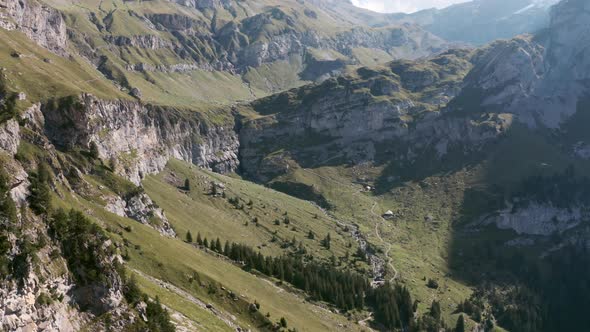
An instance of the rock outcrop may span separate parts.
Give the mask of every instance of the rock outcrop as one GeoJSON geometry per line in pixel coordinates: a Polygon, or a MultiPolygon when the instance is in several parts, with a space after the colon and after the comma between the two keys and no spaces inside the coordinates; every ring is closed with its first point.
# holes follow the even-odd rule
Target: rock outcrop
{"type": "Polygon", "coordinates": [[[9,30],[18,30],[22,32],[38,44],[57,54],[63,55],[67,55],[67,32],[65,20],[60,12],[53,8],[33,1],[23,0],[3,0],[0,3],[0,27],[9,30]]]}
{"type": "Polygon", "coordinates": [[[587,1],[573,0],[566,0],[555,6],[552,11],[550,27],[544,32],[534,37],[530,36],[521,37],[508,41],[500,41],[481,51],[475,58],[475,68],[466,80],[468,93],[478,90],[481,97],[480,104],[485,109],[499,109],[516,114],[518,119],[532,127],[544,127],[557,128],[576,112],[579,100],[587,94],[590,88],[587,83],[590,78],[589,45],[590,27],[587,23],[590,18],[590,5],[587,1]]]}
{"type": "Polygon", "coordinates": [[[125,36],[109,36],[105,38],[108,43],[111,43],[117,46],[131,46],[139,48],[148,49],[154,50],[164,48],[168,48],[172,47],[172,43],[166,40],[155,35],[138,35],[129,37],[125,36]]]}
{"type": "Polygon", "coordinates": [[[113,197],[105,197],[104,199],[107,203],[105,209],[122,217],[127,217],[149,226],[157,230],[163,235],[175,238],[176,234],[170,223],[164,213],[162,209],[155,204],[148,195],[142,192],[129,197],[123,198],[117,196],[113,197]]]}
{"type": "Polygon", "coordinates": [[[220,172],[231,172],[237,169],[239,140],[234,128],[234,122],[231,116],[219,123],[213,123],[201,114],[169,108],[143,105],[137,102],[120,100],[112,101],[100,100],[91,95],[85,94],[77,101],[69,105],[62,104],[55,109],[48,105],[43,108],[45,119],[45,130],[48,136],[56,146],[64,148],[77,146],[88,147],[94,142],[98,148],[99,157],[113,164],[117,173],[138,184],[144,176],[158,172],[163,169],[170,158],[181,159],[205,168],[220,172]]]}
{"type": "Polygon", "coordinates": [[[461,116],[453,115],[451,110],[441,110],[444,105],[460,91],[461,76],[470,68],[465,59],[469,57],[469,52],[453,51],[422,62],[418,65],[402,61],[389,63],[390,72],[385,69],[378,71],[363,68],[356,73],[362,78],[344,77],[329,80],[319,85],[305,87],[263,99],[253,104],[253,109],[266,116],[245,123],[240,132],[240,144],[241,168],[245,174],[260,181],[266,181],[290,168],[286,160],[292,160],[304,167],[311,167],[336,158],[355,164],[380,158],[412,162],[421,152],[432,153],[439,157],[445,156],[450,149],[458,149],[466,153],[477,151],[485,144],[503,135],[512,124],[512,114],[490,114],[485,116],[465,114],[461,116]],[[388,149],[392,150],[388,157],[378,156],[388,149]]]}
{"type": "Polygon", "coordinates": [[[477,221],[472,226],[488,225],[493,224],[502,229],[509,229],[514,231],[520,235],[537,235],[548,236],[562,233],[577,226],[590,217],[589,211],[585,208],[579,206],[574,208],[563,208],[555,207],[550,204],[541,204],[532,202],[526,206],[515,209],[510,205],[506,208],[489,215],[484,216],[477,221]]]}
{"type": "Polygon", "coordinates": [[[3,150],[12,155],[16,154],[18,147],[20,143],[20,128],[17,121],[12,119],[0,124],[0,150],[3,150]]]}

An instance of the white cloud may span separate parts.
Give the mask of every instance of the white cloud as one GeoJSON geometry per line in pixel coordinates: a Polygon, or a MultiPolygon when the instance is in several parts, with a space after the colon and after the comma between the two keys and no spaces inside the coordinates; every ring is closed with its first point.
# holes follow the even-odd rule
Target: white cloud
{"type": "Polygon", "coordinates": [[[352,0],[353,4],[359,7],[365,8],[373,11],[386,13],[397,12],[402,12],[409,13],[424,9],[436,7],[437,8],[442,8],[457,3],[469,1],[467,0],[352,0]]]}

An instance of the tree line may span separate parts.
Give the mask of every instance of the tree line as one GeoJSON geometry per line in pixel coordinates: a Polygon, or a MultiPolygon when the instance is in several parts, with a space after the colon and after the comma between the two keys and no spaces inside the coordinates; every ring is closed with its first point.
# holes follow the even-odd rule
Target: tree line
{"type": "MultiPolygon", "coordinates": [[[[209,241],[201,238],[199,233],[197,237],[197,244],[204,246],[222,255],[239,264],[247,271],[255,270],[267,276],[276,278],[282,282],[286,282],[297,288],[306,292],[312,300],[327,302],[344,311],[359,310],[369,307],[375,312],[375,321],[389,329],[410,327],[415,310],[410,293],[407,288],[397,284],[393,285],[386,283],[377,288],[373,288],[366,277],[351,271],[337,269],[333,264],[305,261],[302,256],[280,256],[276,257],[266,256],[251,247],[242,244],[226,242],[222,247],[220,239],[209,241]]],[[[187,240],[192,239],[192,235],[187,234],[187,240]]]]}

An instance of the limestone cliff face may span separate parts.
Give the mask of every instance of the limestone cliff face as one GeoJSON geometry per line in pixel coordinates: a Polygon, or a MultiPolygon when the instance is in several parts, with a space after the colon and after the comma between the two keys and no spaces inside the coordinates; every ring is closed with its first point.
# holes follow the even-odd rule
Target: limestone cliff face
{"type": "Polygon", "coordinates": [[[131,46],[145,49],[149,49],[154,50],[164,48],[168,48],[174,46],[170,42],[159,37],[155,35],[139,35],[130,37],[122,36],[109,36],[105,38],[107,42],[111,43],[117,46],[131,46]]]}
{"type": "MultiPolygon", "coordinates": [[[[60,258],[51,257],[54,250],[51,246],[47,246],[35,253],[35,264],[31,258],[31,263],[39,266],[30,269],[20,285],[14,280],[4,280],[3,285],[0,289],[0,328],[6,331],[51,331],[70,332],[79,331],[82,326],[87,327],[92,326],[93,312],[101,314],[110,312],[115,319],[114,331],[121,331],[132,315],[125,317],[121,316],[124,307],[121,278],[112,268],[115,260],[121,259],[114,256],[103,256],[103,252],[94,253],[103,257],[103,267],[111,272],[105,275],[106,283],[89,285],[81,287],[71,280],[66,263],[60,258]],[[91,309],[86,312],[79,311],[72,306],[74,304],[91,309]]],[[[106,242],[101,250],[106,250],[112,243],[106,242]]],[[[28,227],[34,225],[28,220],[28,227]]]]}
{"type": "Polygon", "coordinates": [[[553,206],[552,204],[531,202],[530,204],[516,209],[510,204],[504,209],[482,217],[473,225],[483,225],[494,224],[501,229],[509,229],[514,231],[520,235],[536,235],[549,236],[555,233],[562,233],[577,226],[590,217],[590,214],[587,207],[578,206],[570,208],[561,208],[553,206]]]}
{"type": "Polygon", "coordinates": [[[138,185],[144,176],[158,172],[163,169],[170,158],[181,159],[218,172],[230,172],[236,170],[238,163],[237,152],[239,144],[237,135],[233,128],[233,119],[229,118],[222,123],[213,124],[197,113],[185,113],[179,110],[142,105],[136,102],[119,100],[113,101],[100,100],[90,95],[83,95],[79,101],[69,107],[60,107],[51,110],[48,105],[43,109],[46,133],[55,145],[62,147],[71,147],[76,146],[89,147],[92,142],[97,145],[100,158],[113,163],[117,172],[138,185]]]}
{"type": "Polygon", "coordinates": [[[467,87],[482,90],[481,107],[495,109],[500,108],[517,115],[519,120],[533,127],[542,126],[557,128],[572,115],[576,112],[579,99],[588,93],[588,81],[590,77],[590,24],[590,5],[587,1],[567,0],[555,6],[552,11],[550,28],[536,36],[520,37],[510,41],[498,42],[483,50],[475,59],[475,68],[466,81],[467,87]]]}
{"type": "Polygon", "coordinates": [[[163,235],[171,237],[175,237],[176,233],[172,227],[162,209],[155,204],[147,194],[143,193],[139,193],[128,197],[113,196],[103,197],[103,200],[107,202],[105,209],[122,217],[127,217],[129,218],[150,226],[158,231],[163,235]]]}
{"type": "Polygon", "coordinates": [[[62,55],[66,55],[67,43],[67,34],[65,21],[60,12],[48,6],[31,1],[2,0],[0,3],[0,27],[9,30],[19,30],[41,46],[46,48],[55,53],[62,55]]]}
{"type": "Polygon", "coordinates": [[[270,97],[254,103],[253,108],[264,116],[246,122],[240,131],[241,144],[240,148],[241,168],[246,175],[265,182],[290,165],[278,159],[290,159],[305,167],[311,167],[333,159],[355,163],[382,159],[412,162],[420,153],[434,153],[435,157],[442,157],[452,149],[460,149],[466,153],[479,150],[484,144],[501,136],[512,125],[512,116],[508,114],[490,114],[486,116],[474,116],[467,113],[456,115],[450,110],[441,108],[461,90],[461,79],[470,67],[467,61],[470,53],[461,51],[451,51],[434,58],[416,63],[401,61],[391,63],[387,69],[373,70],[364,68],[357,71],[356,76],[331,79],[319,85],[305,87],[270,97]],[[382,155],[388,149],[387,156],[382,155]]]}
{"type": "Polygon", "coordinates": [[[3,150],[13,156],[17,151],[18,147],[20,143],[20,128],[17,121],[12,119],[0,124],[0,150],[3,150]]]}
{"type": "MultiPolygon", "coordinates": [[[[336,51],[352,58],[354,49],[359,48],[377,49],[389,53],[392,58],[415,59],[431,55],[443,51],[449,47],[448,43],[414,25],[407,24],[399,27],[389,27],[377,30],[368,28],[355,28],[329,36],[325,36],[314,30],[302,32],[292,31],[274,36],[266,40],[255,42],[244,47],[236,56],[237,60],[236,67],[257,66],[266,63],[287,59],[289,55],[295,54],[304,55],[307,49],[314,48],[336,51]]],[[[253,34],[245,30],[241,31],[247,35],[253,34]]]]}
{"type": "MultiPolygon", "coordinates": [[[[369,90],[381,91],[383,83],[370,82],[368,90],[359,90],[329,81],[322,85],[322,92],[312,92],[313,102],[307,103],[304,97],[302,104],[291,109],[287,106],[276,106],[287,110],[247,122],[240,131],[241,143],[240,147],[241,167],[245,174],[260,181],[270,181],[269,175],[275,176],[288,168],[285,159],[293,159],[304,167],[311,167],[336,158],[354,163],[376,160],[383,147],[399,146],[403,148],[388,156],[387,160],[400,160],[411,161],[422,152],[433,153],[439,157],[445,156],[450,149],[459,148],[466,152],[476,151],[488,142],[500,137],[512,125],[512,116],[508,114],[497,114],[475,119],[469,116],[454,116],[435,110],[423,112],[421,101],[412,99],[386,99],[375,97],[369,90]],[[283,151],[277,156],[276,151],[283,151]]],[[[402,85],[390,82],[386,91],[394,91],[402,85]]],[[[276,96],[272,103],[280,103],[282,96],[276,96]]]]}

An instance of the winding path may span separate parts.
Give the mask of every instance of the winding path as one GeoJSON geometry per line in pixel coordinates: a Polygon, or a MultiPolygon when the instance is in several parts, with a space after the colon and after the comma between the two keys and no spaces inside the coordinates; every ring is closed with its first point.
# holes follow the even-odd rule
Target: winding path
{"type": "MultiPolygon", "coordinates": [[[[390,280],[391,283],[395,281],[395,279],[397,279],[399,274],[397,269],[395,267],[392,262],[392,258],[389,256],[390,250],[391,252],[392,247],[391,243],[384,241],[384,240],[381,236],[379,230],[379,223],[375,223],[375,233],[377,237],[383,244],[387,246],[387,251],[386,249],[385,256],[387,257],[388,261],[387,263],[390,268],[394,271],[394,275],[390,280]]],[[[377,205],[378,207],[378,204],[375,200],[374,203],[371,209],[371,213],[374,217],[379,218],[382,224],[386,224],[386,221],[382,216],[375,213],[374,210],[377,205]]]]}
{"type": "MultiPolygon", "coordinates": [[[[392,245],[384,240],[381,235],[379,231],[379,224],[386,224],[386,220],[382,216],[377,214],[374,210],[378,206],[378,202],[375,200],[373,200],[373,205],[370,212],[373,218],[379,219],[379,222],[375,222],[375,234],[377,238],[381,241],[381,243],[387,247],[385,254],[387,258],[387,264],[392,270],[394,274],[390,281],[391,282],[395,281],[399,275],[398,271],[392,263],[392,259],[389,255],[392,248],[392,245]]],[[[348,187],[352,184],[346,184],[332,179],[319,174],[309,169],[302,168],[303,171],[314,175],[322,179],[335,183],[344,187],[348,187]]],[[[358,242],[360,242],[359,238],[354,233],[355,232],[361,233],[358,230],[358,226],[354,225],[347,224],[339,220],[333,216],[323,209],[322,210],[325,214],[335,220],[338,224],[347,226],[352,227],[353,231],[353,235],[358,242]]],[[[362,190],[356,190],[351,196],[355,196],[359,194],[362,190]]],[[[374,262],[372,262],[374,273],[377,275],[376,267],[374,262]]],[[[365,253],[368,253],[365,247],[365,253]]],[[[374,282],[374,286],[378,283],[374,282]]]]}

